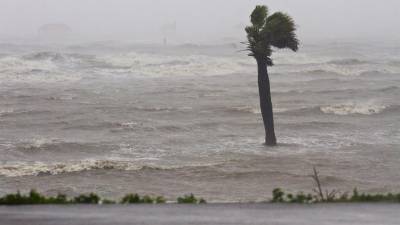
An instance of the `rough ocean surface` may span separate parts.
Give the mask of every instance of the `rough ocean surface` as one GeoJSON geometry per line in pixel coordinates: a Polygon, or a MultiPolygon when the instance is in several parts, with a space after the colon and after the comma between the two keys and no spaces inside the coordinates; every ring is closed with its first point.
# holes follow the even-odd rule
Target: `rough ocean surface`
{"type": "Polygon", "coordinates": [[[243,48],[234,44],[218,45],[183,45],[170,47],[113,43],[75,44],[74,45],[0,44],[0,194],[35,188],[47,194],[64,193],[72,195],[92,191],[106,197],[119,198],[123,193],[162,194],[169,198],[191,192],[210,200],[220,202],[256,201],[268,199],[273,188],[283,187],[292,191],[310,191],[314,185],[309,177],[313,165],[318,167],[325,187],[351,191],[354,187],[371,192],[400,191],[400,49],[398,43],[338,43],[304,44],[298,54],[280,50],[274,54],[275,66],[269,69],[271,77],[278,147],[270,148],[263,146],[263,127],[259,109],[256,68],[254,60],[238,50],[243,48]]]}

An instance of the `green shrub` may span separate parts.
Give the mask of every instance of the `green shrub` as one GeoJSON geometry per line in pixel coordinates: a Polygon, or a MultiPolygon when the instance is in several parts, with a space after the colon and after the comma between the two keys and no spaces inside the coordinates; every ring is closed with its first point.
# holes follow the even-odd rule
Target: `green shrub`
{"type": "Polygon", "coordinates": [[[93,193],[88,194],[90,195],[80,195],[74,198],[73,203],[78,204],[98,204],[100,201],[100,197],[97,195],[93,193]]]}
{"type": "Polygon", "coordinates": [[[159,204],[166,203],[166,199],[162,196],[157,196],[155,199],[155,203],[159,204]]]}
{"type": "Polygon", "coordinates": [[[177,203],[180,204],[203,204],[207,202],[203,199],[202,198],[198,199],[192,194],[188,195],[184,195],[183,197],[178,197],[177,199],[177,203]]]}
{"type": "MultiPolygon", "coordinates": [[[[28,195],[22,195],[19,191],[14,194],[10,194],[0,197],[0,205],[17,205],[40,204],[101,204],[116,204],[117,202],[110,200],[106,199],[102,199],[97,195],[93,193],[88,194],[84,194],[77,196],[71,200],[68,199],[66,195],[59,194],[54,197],[47,197],[38,193],[34,190],[31,190],[28,195]]],[[[161,203],[165,203],[166,199],[162,196],[154,197],[154,198],[148,195],[142,197],[137,194],[129,194],[124,196],[120,202],[122,204],[135,204],[142,203],[146,204],[161,203]]]]}
{"type": "Polygon", "coordinates": [[[281,190],[283,189],[277,188],[275,189],[274,189],[272,193],[273,195],[273,197],[272,202],[276,203],[281,202],[285,202],[284,197],[285,193],[281,190]]]}
{"type": "Polygon", "coordinates": [[[121,199],[120,203],[123,204],[146,204],[161,203],[165,203],[166,201],[163,196],[154,197],[154,198],[148,195],[146,195],[142,197],[140,195],[136,194],[127,194],[121,199]]]}
{"type": "Polygon", "coordinates": [[[288,202],[293,203],[299,203],[303,204],[305,203],[309,203],[313,202],[313,196],[311,194],[307,194],[307,195],[301,192],[296,195],[291,194],[287,194],[287,196],[288,202]]]}
{"type": "Polygon", "coordinates": [[[142,203],[141,200],[140,196],[137,194],[128,194],[124,196],[121,201],[122,204],[135,204],[142,203]]]}
{"type": "Polygon", "coordinates": [[[22,195],[19,191],[15,194],[10,194],[3,196],[5,197],[0,198],[0,205],[21,205],[40,204],[65,204],[69,203],[65,195],[60,194],[55,197],[50,197],[48,198],[40,194],[36,191],[35,190],[31,190],[28,195],[22,195]]]}

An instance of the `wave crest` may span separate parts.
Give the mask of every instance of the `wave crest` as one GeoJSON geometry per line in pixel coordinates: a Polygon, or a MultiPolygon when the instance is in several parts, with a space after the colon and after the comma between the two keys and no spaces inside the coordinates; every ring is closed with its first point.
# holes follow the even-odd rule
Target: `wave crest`
{"type": "Polygon", "coordinates": [[[351,58],[347,58],[349,59],[344,59],[332,60],[328,62],[328,64],[341,65],[355,65],[368,64],[371,62],[360,60],[361,59],[351,58]]]}
{"type": "Polygon", "coordinates": [[[65,61],[66,57],[63,54],[55,52],[36,52],[38,53],[27,54],[29,55],[24,55],[22,58],[26,60],[43,60],[60,61],[65,61]]]}
{"type": "Polygon", "coordinates": [[[8,177],[30,176],[45,175],[55,175],[65,173],[79,172],[84,171],[100,169],[106,169],[129,170],[137,170],[143,168],[143,166],[138,166],[130,162],[125,161],[103,160],[83,160],[83,161],[67,163],[62,163],[48,164],[41,162],[29,163],[31,164],[23,163],[18,163],[11,165],[6,165],[0,166],[0,175],[8,177]]]}
{"type": "MultiPolygon", "coordinates": [[[[51,175],[55,175],[69,173],[75,173],[94,170],[114,170],[129,171],[152,170],[164,170],[185,169],[215,166],[221,165],[224,162],[204,163],[192,163],[185,165],[178,165],[168,166],[147,164],[141,164],[135,161],[122,160],[118,158],[114,159],[89,159],[78,161],[68,162],[52,163],[50,164],[42,162],[27,163],[25,162],[16,162],[12,164],[0,165],[0,176],[11,177],[32,176],[51,175]]],[[[148,160],[157,160],[153,158],[148,158],[148,160]]]]}
{"type": "MultiPolygon", "coordinates": [[[[261,114],[261,110],[259,106],[240,106],[236,107],[233,107],[228,109],[228,111],[238,112],[247,113],[257,114],[261,114]]],[[[274,107],[273,109],[274,113],[280,113],[289,111],[289,109],[281,108],[279,108],[275,106],[274,107]]]]}
{"type": "Polygon", "coordinates": [[[323,113],[339,115],[345,115],[356,114],[369,115],[378,114],[385,110],[387,106],[379,104],[370,103],[366,102],[368,103],[352,103],[338,104],[320,107],[320,109],[323,113]]]}

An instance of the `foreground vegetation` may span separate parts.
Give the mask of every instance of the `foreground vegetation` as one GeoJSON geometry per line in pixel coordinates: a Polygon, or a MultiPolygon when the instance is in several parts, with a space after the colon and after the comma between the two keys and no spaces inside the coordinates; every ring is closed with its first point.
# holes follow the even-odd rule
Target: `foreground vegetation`
{"type": "Polygon", "coordinates": [[[347,192],[342,194],[336,193],[337,194],[330,193],[326,193],[324,198],[322,198],[317,194],[306,194],[302,192],[296,194],[290,193],[285,193],[282,189],[278,188],[273,190],[273,199],[270,201],[273,203],[298,203],[302,204],[319,203],[363,203],[367,202],[371,203],[375,202],[390,203],[400,203],[400,193],[394,194],[390,193],[384,194],[373,194],[359,193],[357,189],[354,189],[352,195],[349,195],[347,192]]]}
{"type": "MultiPolygon", "coordinates": [[[[126,195],[119,201],[104,199],[93,193],[78,196],[71,198],[61,194],[53,197],[47,197],[33,190],[31,190],[28,194],[24,195],[19,192],[15,194],[9,194],[0,198],[0,205],[31,205],[54,204],[162,204],[167,202],[165,198],[161,196],[154,197],[146,195],[144,197],[137,194],[130,194],[126,195]]],[[[391,193],[383,194],[371,194],[361,193],[356,189],[354,189],[351,195],[347,193],[341,194],[337,192],[326,192],[321,196],[317,190],[314,194],[307,194],[300,192],[296,194],[290,193],[285,193],[282,189],[278,188],[273,190],[273,196],[269,203],[297,203],[301,204],[322,203],[363,203],[367,202],[372,203],[376,202],[389,203],[400,203],[400,193],[395,194],[391,193]]],[[[202,204],[207,202],[202,198],[198,198],[191,194],[176,198],[176,203],[181,204],[202,204]]]]}
{"type": "Polygon", "coordinates": [[[313,190],[313,194],[300,192],[296,194],[290,193],[285,193],[281,188],[277,188],[273,190],[273,197],[271,201],[273,203],[302,203],[300,204],[309,203],[351,203],[374,202],[396,203],[400,203],[400,193],[394,194],[390,193],[384,194],[371,194],[361,193],[355,188],[350,196],[348,192],[341,193],[340,191],[334,190],[323,189],[322,186],[317,169],[314,166],[313,171],[313,175],[310,175],[314,182],[315,186],[313,190]]]}
{"type": "MultiPolygon", "coordinates": [[[[354,189],[351,195],[347,192],[341,193],[340,191],[323,189],[322,184],[321,184],[318,171],[314,167],[312,178],[315,184],[315,188],[313,190],[313,194],[300,192],[295,194],[291,193],[286,193],[280,188],[274,189],[272,193],[272,199],[268,202],[273,203],[297,203],[301,204],[322,203],[366,203],[364,202],[375,203],[379,202],[386,203],[400,203],[400,193],[374,194],[359,193],[358,189],[354,189]]],[[[162,204],[168,201],[162,196],[151,196],[147,195],[141,196],[137,194],[127,194],[119,201],[115,201],[101,198],[96,193],[85,194],[70,198],[62,194],[52,197],[48,197],[41,194],[34,190],[32,190],[27,194],[22,194],[18,192],[15,194],[10,194],[0,197],[0,205],[28,205],[51,204],[162,204]]],[[[202,198],[197,198],[194,194],[185,195],[176,199],[175,203],[182,204],[202,204],[207,202],[202,198]]]]}
{"type": "MultiPolygon", "coordinates": [[[[80,195],[73,198],[69,198],[65,195],[60,194],[54,197],[47,197],[41,194],[34,190],[32,190],[27,194],[21,194],[19,191],[15,194],[10,194],[0,197],[0,205],[30,205],[53,204],[159,204],[166,203],[166,199],[162,196],[158,196],[154,197],[149,195],[141,196],[137,194],[128,194],[123,197],[120,201],[116,201],[104,199],[93,193],[80,195]]],[[[177,203],[197,204],[206,203],[206,201],[201,198],[199,199],[192,194],[177,198],[177,203]]]]}

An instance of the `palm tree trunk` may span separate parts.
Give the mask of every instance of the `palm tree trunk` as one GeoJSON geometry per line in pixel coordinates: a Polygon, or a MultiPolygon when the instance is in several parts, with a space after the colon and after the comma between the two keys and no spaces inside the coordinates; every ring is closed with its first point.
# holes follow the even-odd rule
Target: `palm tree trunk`
{"type": "Polygon", "coordinates": [[[258,81],[260,101],[260,105],[265,131],[265,144],[269,146],[275,146],[277,143],[274,128],[273,109],[272,105],[270,87],[270,83],[268,74],[266,61],[262,59],[257,59],[258,71],[258,81]]]}

